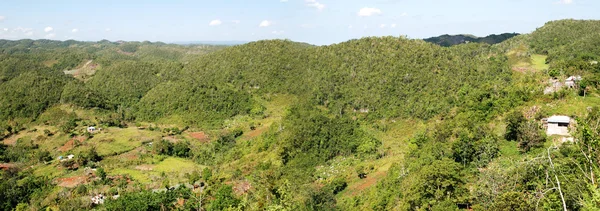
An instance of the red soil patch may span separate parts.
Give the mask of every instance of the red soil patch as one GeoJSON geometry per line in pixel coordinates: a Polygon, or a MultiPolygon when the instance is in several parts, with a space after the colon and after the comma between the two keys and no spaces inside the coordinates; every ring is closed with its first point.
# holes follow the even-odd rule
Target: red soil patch
{"type": "Polygon", "coordinates": [[[11,168],[16,167],[16,165],[15,164],[7,163],[0,163],[0,170],[7,170],[11,168]]]}
{"type": "Polygon", "coordinates": [[[379,179],[383,178],[386,174],[386,172],[376,172],[375,174],[367,175],[367,178],[361,180],[361,184],[355,187],[350,188],[351,192],[351,195],[354,196],[358,194],[364,190],[376,184],[379,179]]]}
{"type": "Polygon", "coordinates": [[[252,188],[251,184],[247,181],[240,181],[235,184],[233,188],[234,193],[239,196],[246,193],[252,188]]]}
{"type": "Polygon", "coordinates": [[[12,146],[16,145],[16,143],[18,139],[19,138],[17,134],[11,136],[10,137],[3,140],[3,144],[12,146]]]}
{"type": "Polygon", "coordinates": [[[88,179],[86,176],[74,176],[76,177],[62,178],[56,179],[57,184],[61,187],[65,187],[72,188],[77,186],[77,185],[86,183],[88,179]]]}
{"type": "Polygon", "coordinates": [[[82,136],[76,136],[67,142],[62,146],[57,149],[62,152],[66,152],[72,149],[76,146],[76,142],[74,141],[78,141],[80,144],[84,142],[86,138],[82,136]]]}
{"type": "Polygon", "coordinates": [[[191,132],[193,133],[189,133],[189,134],[191,137],[196,139],[202,142],[207,142],[209,141],[209,137],[204,133],[206,132],[191,132]]]}
{"type": "Polygon", "coordinates": [[[263,126],[263,127],[258,128],[247,133],[246,137],[250,138],[254,138],[258,136],[259,136],[265,132],[268,128],[267,126],[263,126]]]}

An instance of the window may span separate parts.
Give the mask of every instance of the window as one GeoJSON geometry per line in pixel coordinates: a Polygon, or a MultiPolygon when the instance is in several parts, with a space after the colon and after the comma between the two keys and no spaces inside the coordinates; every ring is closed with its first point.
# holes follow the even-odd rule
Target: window
{"type": "Polygon", "coordinates": [[[558,123],[558,126],[561,127],[568,127],[569,125],[569,123],[558,123]]]}

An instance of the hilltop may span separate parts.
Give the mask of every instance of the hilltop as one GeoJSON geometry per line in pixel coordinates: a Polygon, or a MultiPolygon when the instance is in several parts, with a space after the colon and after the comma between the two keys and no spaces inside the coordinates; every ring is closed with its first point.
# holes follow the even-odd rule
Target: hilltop
{"type": "Polygon", "coordinates": [[[121,210],[126,207],[150,210],[166,209],[251,210],[516,210],[548,209],[593,210],[600,207],[596,184],[598,172],[597,147],[600,94],[600,51],[600,21],[561,20],[549,22],[529,35],[505,34],[480,38],[463,35],[422,40],[399,37],[373,37],[357,39],[327,46],[317,46],[285,40],[265,40],[232,46],[194,45],[187,46],[146,42],[93,42],[36,40],[0,41],[0,165],[2,209],[121,210]],[[551,115],[564,115],[578,122],[571,130],[575,143],[561,143],[562,137],[546,136],[541,121],[551,115]],[[550,80],[563,81],[574,74],[583,77],[576,87],[543,94],[550,80]],[[107,196],[103,204],[93,204],[91,197],[107,196]]]}
{"type": "Polygon", "coordinates": [[[491,45],[495,44],[500,43],[506,40],[519,35],[518,33],[505,33],[497,35],[493,34],[485,37],[477,37],[473,35],[447,35],[449,34],[423,39],[427,42],[433,43],[442,46],[447,47],[455,45],[473,42],[478,43],[486,43],[491,45]]]}

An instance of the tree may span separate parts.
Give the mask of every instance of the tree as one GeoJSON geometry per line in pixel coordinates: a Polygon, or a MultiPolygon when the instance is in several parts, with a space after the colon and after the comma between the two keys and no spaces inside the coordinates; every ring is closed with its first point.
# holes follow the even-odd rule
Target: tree
{"type": "Polygon", "coordinates": [[[506,128],[505,139],[511,141],[516,141],[518,138],[520,129],[522,126],[526,121],[525,117],[523,115],[520,111],[515,110],[511,112],[506,116],[506,121],[507,125],[506,128]]]}
{"type": "Polygon", "coordinates": [[[532,121],[527,121],[519,127],[517,140],[519,148],[524,152],[528,152],[532,148],[541,146],[546,140],[546,134],[542,131],[540,126],[538,122],[532,121]]]}
{"type": "Polygon", "coordinates": [[[240,202],[240,200],[234,197],[232,187],[228,185],[222,185],[217,191],[215,195],[215,199],[211,202],[209,206],[209,210],[224,210],[230,208],[236,208],[240,202]]]}
{"type": "Polygon", "coordinates": [[[107,175],[104,169],[100,167],[100,168],[97,169],[96,173],[97,177],[99,177],[102,181],[106,180],[107,175]]]}

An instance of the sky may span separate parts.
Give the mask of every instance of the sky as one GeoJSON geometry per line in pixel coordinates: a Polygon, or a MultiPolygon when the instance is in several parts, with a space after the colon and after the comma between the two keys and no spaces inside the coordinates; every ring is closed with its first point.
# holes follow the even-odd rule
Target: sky
{"type": "Polygon", "coordinates": [[[265,39],[287,39],[319,45],[326,45],[368,36],[404,36],[417,39],[447,34],[472,34],[478,36],[502,33],[530,33],[548,21],[568,18],[579,19],[600,19],[600,1],[596,0],[395,0],[101,0],[0,0],[0,39],[42,39],[65,40],[70,39],[86,41],[108,40],[180,42],[197,41],[253,41],[265,39]]]}

